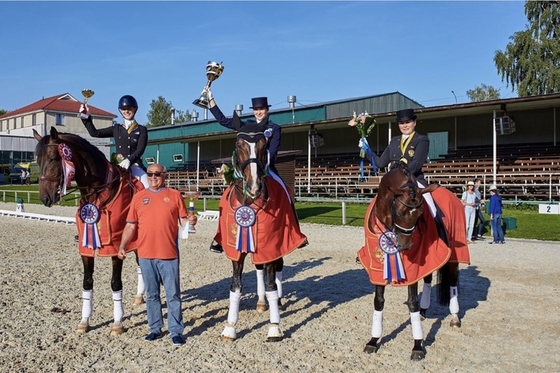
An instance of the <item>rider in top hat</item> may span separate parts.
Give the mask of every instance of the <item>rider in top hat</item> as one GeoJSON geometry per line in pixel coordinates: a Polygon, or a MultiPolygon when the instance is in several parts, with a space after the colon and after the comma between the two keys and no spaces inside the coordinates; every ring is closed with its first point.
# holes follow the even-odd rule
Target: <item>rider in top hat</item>
{"type": "MultiPolygon", "coordinates": [[[[277,124],[268,119],[268,115],[270,106],[267,97],[256,97],[251,99],[252,103],[251,108],[256,120],[248,120],[242,124],[241,129],[244,125],[257,123],[267,138],[267,148],[269,152],[269,156],[268,175],[280,183],[288,195],[295,213],[295,209],[293,202],[285,184],[279,175],[275,165],[276,160],[281,141],[281,127],[277,124]]],[[[233,118],[229,118],[224,115],[217,105],[209,88],[206,91],[209,102],[210,110],[217,121],[223,126],[237,131],[234,124],[233,118]]],[[[219,244],[211,244],[211,251],[216,252],[221,252],[222,250],[219,244]]]]}
{"type": "MultiPolygon", "coordinates": [[[[403,162],[407,164],[408,168],[418,180],[425,186],[427,185],[422,169],[423,165],[427,160],[429,149],[429,138],[425,135],[420,134],[415,131],[417,117],[413,109],[403,109],[396,112],[396,121],[401,132],[401,136],[394,136],[381,156],[377,156],[374,152],[366,152],[368,157],[372,162],[371,155],[373,155],[376,166],[381,168],[387,166],[393,162],[403,162]]],[[[360,138],[359,147],[362,149],[365,145],[360,138]]]]}
{"type": "Polygon", "coordinates": [[[120,167],[126,170],[130,169],[132,175],[142,182],[145,188],[149,186],[145,168],[142,162],[142,156],[147,145],[148,136],[146,127],[138,124],[134,118],[138,108],[137,100],[131,95],[125,95],[120,98],[118,105],[119,110],[124,119],[122,125],[116,124],[110,127],[99,129],[95,127],[87,104],[80,105],[79,115],[90,136],[100,138],[106,138],[113,137],[115,141],[116,151],[123,159],[118,159],[120,167]]]}
{"type": "MultiPolygon", "coordinates": [[[[281,127],[268,119],[269,106],[267,97],[257,97],[252,99],[252,106],[250,107],[253,111],[256,120],[248,120],[242,124],[257,123],[264,133],[268,129],[270,134],[267,138],[267,146],[270,156],[269,171],[273,172],[268,174],[284,186],[284,183],[278,175],[275,163],[280,145],[281,141],[281,127]]],[[[236,130],[232,119],[225,116],[216,104],[214,99],[210,90],[208,89],[208,95],[211,112],[217,121],[223,126],[231,129],[236,130]]]]}

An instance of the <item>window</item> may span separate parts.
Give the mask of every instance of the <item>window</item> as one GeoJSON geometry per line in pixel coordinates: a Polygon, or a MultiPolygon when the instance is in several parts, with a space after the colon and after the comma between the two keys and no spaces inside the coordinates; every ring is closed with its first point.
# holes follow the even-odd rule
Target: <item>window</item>
{"type": "Polygon", "coordinates": [[[173,157],[173,161],[176,162],[183,162],[183,155],[181,154],[174,154],[173,157]]]}
{"type": "Polygon", "coordinates": [[[33,114],[32,117],[32,126],[35,126],[37,123],[36,124],[37,114],[33,114]]]}
{"type": "Polygon", "coordinates": [[[20,119],[20,128],[24,128],[24,118],[23,115],[20,119]]]}
{"type": "Polygon", "coordinates": [[[64,125],[65,120],[65,116],[66,115],[57,113],[56,115],[55,113],[55,124],[58,125],[64,125]]]}
{"type": "Polygon", "coordinates": [[[147,164],[152,165],[150,164],[155,164],[155,158],[153,157],[145,157],[145,159],[147,163],[147,164]]]}

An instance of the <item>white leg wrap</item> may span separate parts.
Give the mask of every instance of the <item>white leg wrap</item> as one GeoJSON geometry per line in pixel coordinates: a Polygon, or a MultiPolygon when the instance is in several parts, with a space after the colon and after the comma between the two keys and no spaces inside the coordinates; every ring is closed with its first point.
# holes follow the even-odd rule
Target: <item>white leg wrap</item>
{"type": "Polygon", "coordinates": [[[265,294],[264,275],[264,270],[260,270],[258,269],[256,270],[257,282],[257,293],[259,300],[264,300],[265,294]]]}
{"type": "Polygon", "coordinates": [[[277,291],[273,291],[271,292],[266,292],[266,297],[268,301],[269,305],[270,317],[270,323],[277,324],[279,324],[280,320],[279,308],[278,303],[278,299],[279,299],[277,291]]]}
{"type": "Polygon", "coordinates": [[[412,331],[413,339],[416,340],[422,340],[423,338],[423,333],[420,314],[419,312],[410,312],[412,331]]]}
{"type": "Polygon", "coordinates": [[[93,290],[83,290],[82,297],[83,302],[82,305],[82,319],[88,319],[91,317],[93,310],[93,290]]]}
{"type": "Polygon", "coordinates": [[[112,295],[112,296],[114,304],[114,321],[117,322],[121,322],[123,317],[124,312],[123,308],[122,299],[123,290],[114,292],[113,290],[112,295]]]}
{"type": "Polygon", "coordinates": [[[230,325],[234,325],[237,323],[239,314],[239,308],[241,292],[231,292],[230,290],[230,302],[228,314],[228,322],[230,325]]]}
{"type": "Polygon", "coordinates": [[[372,329],[371,333],[373,338],[379,338],[382,336],[383,330],[383,311],[378,311],[374,310],[373,315],[372,325],[372,329]]]}
{"type": "Polygon", "coordinates": [[[420,307],[423,309],[428,309],[430,306],[431,288],[431,284],[429,283],[424,283],[420,302],[420,307]]]}
{"type": "Polygon", "coordinates": [[[277,286],[278,296],[280,298],[282,298],[283,293],[282,292],[282,271],[278,271],[280,272],[276,272],[275,277],[275,281],[277,286]]]}
{"type": "Polygon", "coordinates": [[[449,309],[451,314],[457,314],[459,311],[458,295],[458,291],[457,287],[450,287],[450,300],[449,309]]]}
{"type": "Polygon", "coordinates": [[[140,266],[138,266],[137,269],[138,278],[137,289],[137,296],[143,295],[145,292],[145,284],[142,276],[142,272],[140,266]]]}

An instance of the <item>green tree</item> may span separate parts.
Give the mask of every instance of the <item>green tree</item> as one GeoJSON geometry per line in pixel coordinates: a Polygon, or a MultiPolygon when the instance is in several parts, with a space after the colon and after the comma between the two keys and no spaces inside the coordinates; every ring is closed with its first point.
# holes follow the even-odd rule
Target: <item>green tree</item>
{"type": "Polygon", "coordinates": [[[502,80],[512,87],[512,92],[516,89],[519,96],[526,96],[546,94],[560,92],[560,1],[526,1],[524,12],[529,21],[526,30],[517,32],[510,38],[511,42],[507,45],[505,51],[496,51],[494,61],[502,80]]]}
{"type": "Polygon", "coordinates": [[[467,90],[466,94],[469,98],[471,102],[479,102],[484,101],[495,100],[500,98],[500,94],[498,90],[492,86],[488,86],[485,84],[481,84],[480,86],[476,86],[473,90],[467,90]]]}
{"type": "Polygon", "coordinates": [[[9,111],[2,109],[0,109],[0,116],[1,116],[7,113],[9,111]]]}
{"type": "Polygon", "coordinates": [[[172,115],[174,115],[174,121],[178,123],[183,122],[188,122],[190,119],[190,115],[188,111],[184,112],[183,111],[174,109],[174,108],[171,102],[166,101],[164,97],[160,96],[156,100],[152,100],[150,104],[150,109],[147,115],[149,123],[146,124],[147,127],[155,127],[167,125],[172,125],[172,115]]]}

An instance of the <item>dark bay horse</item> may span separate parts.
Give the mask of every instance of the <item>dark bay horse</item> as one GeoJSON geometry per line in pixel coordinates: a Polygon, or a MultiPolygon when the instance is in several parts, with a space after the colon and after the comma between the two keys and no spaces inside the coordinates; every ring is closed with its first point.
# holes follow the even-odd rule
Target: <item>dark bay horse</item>
{"type": "Polygon", "coordinates": [[[408,170],[405,164],[399,164],[384,175],[380,183],[377,197],[370,203],[364,225],[366,237],[366,244],[358,253],[359,258],[375,288],[372,337],[363,350],[369,353],[378,352],[378,342],[382,335],[382,326],[385,288],[387,284],[409,287],[407,304],[409,309],[414,343],[411,356],[412,361],[424,359],[423,334],[421,321],[429,304],[429,292],[432,273],[439,270],[440,286],[440,303],[449,304],[452,315],[452,325],[459,327],[460,323],[454,323],[458,310],[457,290],[458,276],[458,261],[465,262],[465,255],[459,255],[459,261],[455,252],[458,248],[466,251],[465,217],[463,208],[458,198],[446,189],[433,184],[424,188],[419,187],[414,177],[408,170]],[[444,205],[434,220],[424,197],[424,193],[431,193],[435,200],[444,205]],[[418,281],[424,277],[424,289],[422,302],[418,297],[418,281]]]}
{"type": "MultiPolygon", "coordinates": [[[[35,152],[40,169],[39,191],[41,200],[45,206],[52,207],[66,192],[73,177],[81,194],[80,204],[76,216],[76,223],[78,230],[78,245],[84,269],[83,288],[82,318],[75,332],[84,333],[89,330],[89,320],[93,311],[93,287],[94,259],[96,255],[111,257],[112,267],[111,288],[113,292],[114,310],[114,321],[111,328],[111,335],[121,334],[124,330],[122,322],[123,313],[122,298],[123,285],[121,280],[123,261],[117,257],[123,229],[126,223],[125,219],[133,193],[139,189],[143,189],[142,184],[130,177],[130,173],[123,173],[117,166],[110,164],[100,150],[79,136],[67,133],[60,133],[52,126],[49,135],[43,137],[34,130],[34,136],[38,141],[35,152]]],[[[143,300],[143,283],[141,274],[138,270],[139,284],[135,304],[141,304],[143,300]]]]}
{"type": "Polygon", "coordinates": [[[265,175],[268,163],[267,138],[264,132],[256,125],[247,124],[241,127],[239,118],[234,114],[234,122],[238,130],[235,149],[232,159],[234,170],[234,180],[221,197],[219,227],[215,241],[221,244],[227,257],[232,261],[233,275],[230,290],[230,301],[227,322],[220,339],[230,341],[237,339],[235,326],[238,320],[242,283],[242,275],[245,257],[250,254],[255,265],[263,267],[264,277],[263,291],[269,304],[270,320],[267,341],[279,341],[284,337],[280,328],[280,306],[276,274],[283,264],[283,256],[302,246],[307,239],[300,231],[288,197],[280,183],[265,175]]]}

